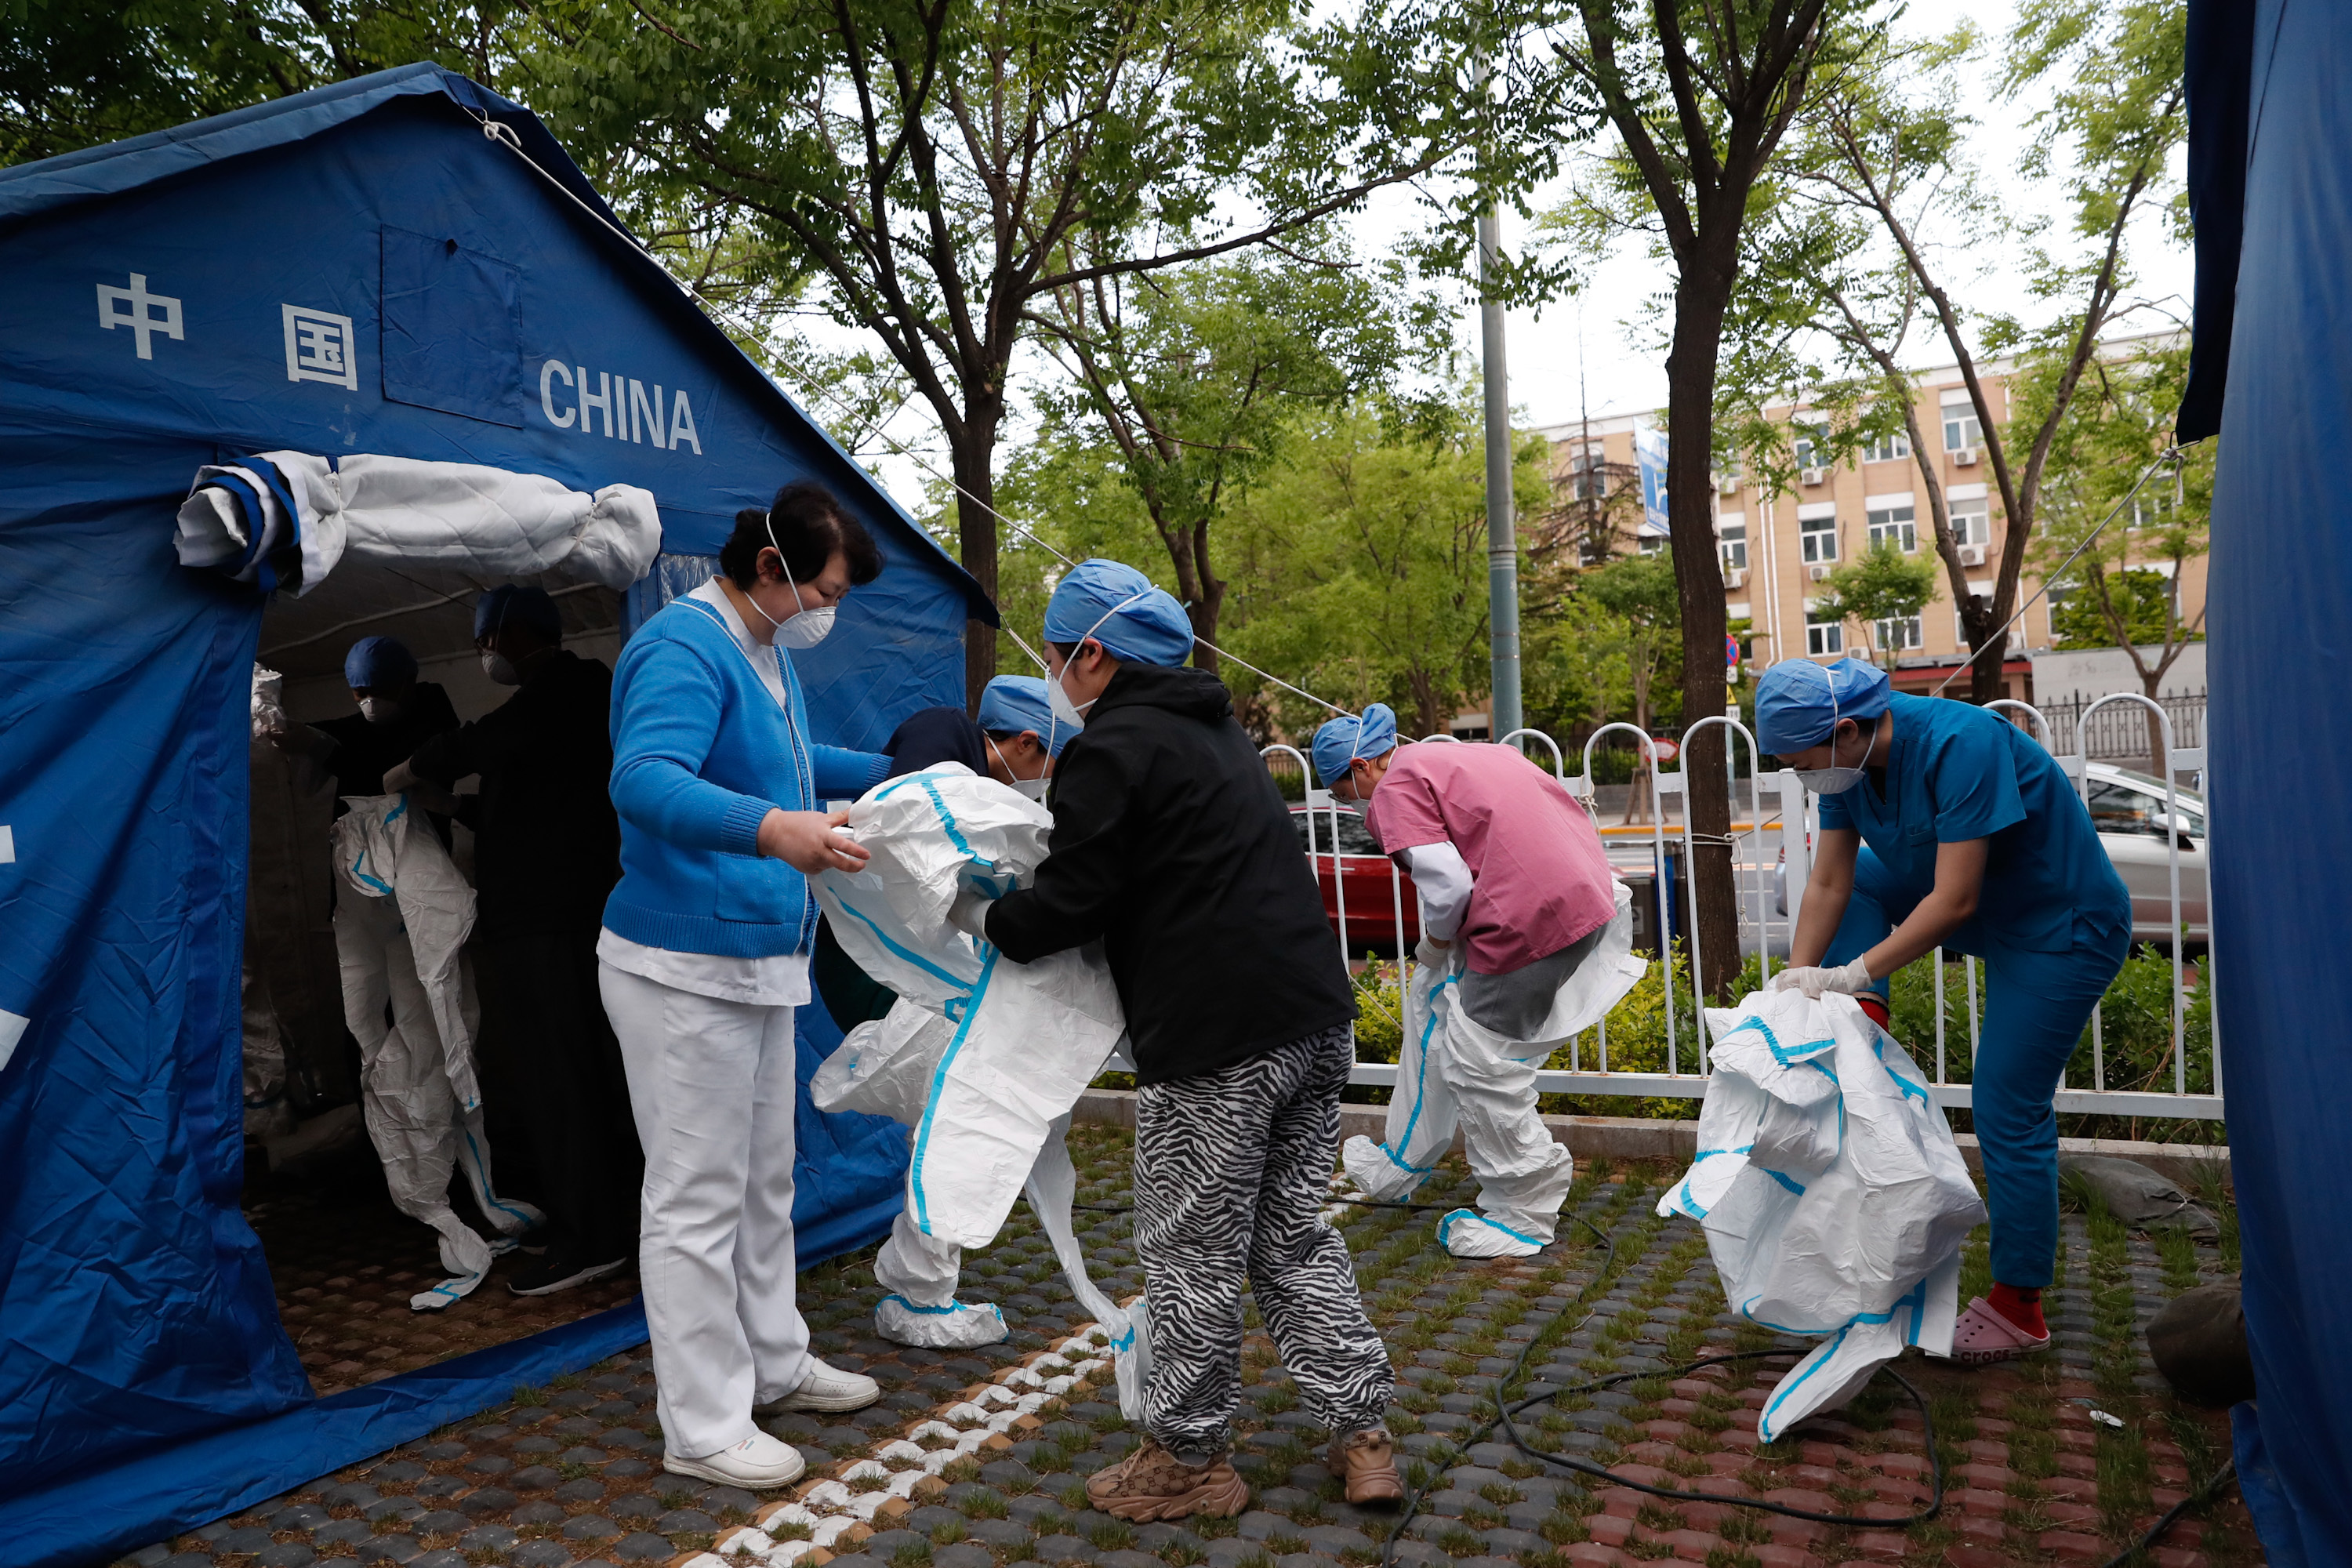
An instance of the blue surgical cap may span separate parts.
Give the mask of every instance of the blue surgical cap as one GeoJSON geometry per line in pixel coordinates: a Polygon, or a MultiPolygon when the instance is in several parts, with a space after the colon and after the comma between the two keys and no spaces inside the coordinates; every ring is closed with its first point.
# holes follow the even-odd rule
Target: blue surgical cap
{"type": "Polygon", "coordinates": [[[1360,718],[1342,715],[1326,721],[1316,732],[1311,750],[1316,769],[1327,788],[1348,772],[1349,763],[1356,758],[1378,759],[1394,748],[1397,742],[1397,727],[1393,710],[1385,704],[1372,703],[1366,708],[1360,718]]]}
{"type": "Polygon", "coordinates": [[[521,629],[550,644],[560,643],[562,632],[561,615],[548,592],[534,585],[506,584],[488,590],[478,598],[474,618],[474,636],[478,640],[507,626],[521,629]]]}
{"type": "Polygon", "coordinates": [[[1073,644],[1092,637],[1116,659],[1163,667],[1180,667],[1191,657],[1195,638],[1192,626],[1181,605],[1136,569],[1097,557],[1077,564],[1055,586],[1045,613],[1044,634],[1048,642],[1073,644]]]}
{"type": "Polygon", "coordinates": [[[348,687],[358,689],[404,686],[413,682],[418,674],[418,663],[409,649],[397,639],[384,635],[362,638],[348,651],[343,669],[348,687]]]}
{"type": "Polygon", "coordinates": [[[1049,753],[1057,758],[1069,739],[1078,731],[1055,720],[1045,680],[1034,677],[1000,676],[992,679],[984,689],[978,711],[979,728],[992,733],[1034,732],[1048,746],[1049,753]]]}
{"type": "Polygon", "coordinates": [[[1756,704],[1758,740],[1764,752],[1784,755],[1827,742],[1839,719],[1873,720],[1889,709],[1891,683],[1887,672],[1872,663],[1849,658],[1826,667],[1802,658],[1785,660],[1768,668],[1759,679],[1756,704]]]}

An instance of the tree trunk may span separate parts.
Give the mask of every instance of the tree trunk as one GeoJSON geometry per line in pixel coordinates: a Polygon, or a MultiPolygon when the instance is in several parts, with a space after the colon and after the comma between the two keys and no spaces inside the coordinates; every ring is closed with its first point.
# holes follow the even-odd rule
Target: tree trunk
{"type": "MultiPolygon", "coordinates": [[[[997,601],[999,527],[993,505],[992,455],[998,416],[968,411],[960,438],[951,439],[950,458],[957,495],[959,548],[962,563],[992,604],[997,601]]],[[[965,653],[967,711],[976,713],[985,686],[997,671],[997,627],[979,618],[967,620],[965,653]]]]}
{"type": "Polygon", "coordinates": [[[2006,696],[2002,670],[2008,637],[2007,630],[2003,629],[1991,635],[1990,640],[1979,646],[1973,653],[1970,678],[1970,700],[1980,707],[2006,696]]]}
{"type": "Polygon", "coordinates": [[[1723,994],[1739,973],[1738,899],[1733,881],[1725,727],[1718,724],[1692,734],[1695,724],[1726,711],[1726,611],[1722,576],[1712,520],[1712,421],[1720,335],[1736,265],[1737,221],[1718,225],[1714,248],[1727,253],[1691,258],[1676,292],[1675,336],[1669,360],[1667,500],[1682,632],[1685,820],[1692,838],[1688,866],[1696,898],[1697,949],[1703,966],[1695,982],[1704,995],[1723,994]]]}

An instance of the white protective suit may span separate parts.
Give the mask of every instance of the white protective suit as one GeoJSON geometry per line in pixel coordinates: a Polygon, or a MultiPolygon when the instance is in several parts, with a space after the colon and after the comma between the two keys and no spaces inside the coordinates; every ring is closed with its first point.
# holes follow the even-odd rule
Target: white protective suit
{"type": "Polygon", "coordinates": [[[877,1277],[892,1293],[877,1310],[877,1331],[901,1342],[939,1347],[992,1342],[1005,1332],[994,1306],[954,1301],[961,1247],[992,1242],[1017,1196],[1026,1190],[1079,1299],[1126,1352],[1118,1363],[1124,1405],[1148,1363],[1139,1311],[1121,1311],[1087,1280],[1069,1218],[1076,1177],[1064,1143],[1071,1106],[1112,1055],[1124,1032],[1123,1010],[1098,948],[1093,944],[1023,965],[954,929],[947,916],[959,892],[977,888],[999,896],[1027,881],[1044,858],[1051,817],[1044,806],[958,763],[946,763],[877,785],[850,808],[847,830],[874,857],[859,873],[823,872],[812,884],[846,954],[901,998],[886,1019],[856,1027],[812,1081],[812,1100],[822,1108],[889,1114],[913,1128],[906,1206],[876,1261],[877,1277]]]}
{"type": "Polygon", "coordinates": [[[1399,1201],[1418,1187],[1462,1132],[1470,1168],[1482,1184],[1475,1208],[1454,1210],[1439,1220],[1438,1237],[1453,1256],[1468,1258],[1530,1256],[1553,1240],[1558,1214],[1573,1179],[1568,1148],[1555,1141],[1537,1109],[1536,1074],[1559,1045],[1601,1020],[1642,976],[1647,966],[1632,952],[1631,893],[1612,881],[1617,910],[1591,952],[1567,976],[1534,1039],[1509,1040],[1477,1024],[1460,1005],[1462,947],[1447,949],[1444,963],[1417,963],[1406,992],[1398,1079],[1389,1104],[1385,1140],[1378,1144],[1360,1134],[1342,1148],[1342,1168],[1360,1190],[1377,1201],[1399,1201]]]}
{"type": "Polygon", "coordinates": [[[1715,1043],[1694,1165],[1657,1205],[1661,1215],[1684,1215],[1702,1224],[1731,1310],[1769,1330],[1823,1338],[1779,1384],[1759,1414],[1759,1436],[1770,1442],[1811,1412],[1840,1406],[1908,1344],[1942,1358],[1951,1355],[1961,1243],[1987,1215],[1948,1125],[1909,1056],[1846,995],[1830,993],[1812,1002],[1795,990],[1750,994],[1736,1009],[1707,1011],[1715,1043]]]}
{"type": "Polygon", "coordinates": [[[344,797],[350,811],[335,822],[331,842],[340,886],[334,922],[348,1025],[361,1047],[363,1116],[397,1207],[439,1232],[441,1262],[454,1276],[411,1298],[413,1310],[438,1310],[472,1291],[486,1275],[493,1256],[544,1217],[531,1205],[495,1195],[472,1054],[473,1017],[461,965],[461,949],[473,923],[476,897],[436,837],[403,795],[344,797]],[[480,1211],[503,1239],[496,1248],[455,1215],[445,1195],[454,1168],[462,1166],[480,1211]]]}

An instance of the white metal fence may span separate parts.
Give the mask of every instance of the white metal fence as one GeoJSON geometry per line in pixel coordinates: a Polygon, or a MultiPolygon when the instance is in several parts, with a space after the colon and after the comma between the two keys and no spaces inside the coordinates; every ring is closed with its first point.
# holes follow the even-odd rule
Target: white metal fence
{"type": "MultiPolygon", "coordinates": [[[[1733,783],[1735,816],[1745,784],[1747,821],[1733,821],[1728,858],[1744,951],[1754,948],[1764,977],[1771,975],[1774,932],[1791,944],[1811,867],[1817,807],[1792,771],[1761,772],[1759,744],[1746,726],[1727,716],[1704,719],[1684,731],[1682,757],[1688,758],[1690,739],[1713,726],[1725,730],[1727,748],[1744,743],[1750,763],[1748,778],[1733,783]],[[1773,890],[1776,868],[1785,868],[1786,914],[1773,890]]],[[[2212,1120],[2224,1115],[2218,1018],[2211,1028],[2211,1092],[2188,1092],[2188,1010],[2179,858],[2183,821],[2176,777],[2204,768],[2203,749],[2174,746],[2170,719],[2161,706],[2136,694],[2116,694],[2088,704],[2073,728],[2075,735],[2090,732],[2098,711],[2116,704],[2141,704],[2160,721],[2166,806],[2172,962],[2170,1088],[2109,1089],[2102,1012],[2093,1012],[2090,1083],[2062,1083],[2053,1105],[2059,1112],[2212,1120]]],[[[1695,1009],[1696,1028],[1685,1029],[1675,1008],[1676,963],[1664,963],[1666,1071],[1612,1070],[1606,1023],[1568,1043],[1569,1066],[1538,1073],[1538,1091],[1587,1096],[1699,1098],[1705,1093],[1709,1040],[1704,1007],[1695,1009]]],[[[1703,972],[1696,913],[1701,864],[1686,809],[1670,825],[1665,805],[1685,791],[1686,774],[1654,765],[1646,771],[1652,805],[1649,835],[1660,952],[1674,951],[1669,899],[1677,906],[1689,959],[1682,982],[1703,972]],[[1669,847],[1679,838],[1681,876],[1670,874],[1669,847]]],[[[1349,942],[1346,876],[1339,843],[1339,805],[1316,781],[1307,758],[1295,747],[1276,743],[1262,750],[1270,766],[1286,760],[1302,777],[1309,858],[1329,863],[1342,959],[1362,951],[1363,942],[1349,942]]],[[[1540,745],[1561,785],[1590,812],[1593,810],[1592,754],[1612,731],[1626,731],[1640,747],[1650,738],[1632,724],[1613,723],[1596,731],[1583,744],[1578,774],[1568,774],[1559,745],[1542,731],[1522,729],[1502,738],[1530,752],[1540,745]]],[[[1936,1030],[1931,1083],[1939,1104],[1965,1108],[1972,1103],[1972,1085],[1949,1078],[1958,1041],[1947,1039],[1947,960],[1940,947],[1932,954],[1936,1030]]],[[[1969,1063],[1975,1059],[1983,1012],[1978,961],[1961,959],[1969,1063]]],[[[1402,873],[1388,867],[1388,913],[1396,936],[1402,995],[1413,963],[1406,943],[1402,873]]],[[[2089,808],[2092,783],[2080,751],[2055,757],[2089,808]]],[[[1351,1082],[1393,1088],[1395,1064],[1359,1061],[1351,1082]]],[[[2006,700],[1991,704],[2030,719],[2045,746],[2054,731],[2030,704],[2006,700]]],[[[2211,899],[2205,898],[2207,964],[2211,961],[2211,899]]]]}

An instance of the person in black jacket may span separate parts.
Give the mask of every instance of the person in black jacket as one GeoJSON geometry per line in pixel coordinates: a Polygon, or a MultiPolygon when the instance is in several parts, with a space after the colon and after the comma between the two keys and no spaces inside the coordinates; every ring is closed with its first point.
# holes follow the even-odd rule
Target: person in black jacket
{"type": "Polygon", "coordinates": [[[986,904],[967,894],[954,918],[1019,963],[1099,940],[1124,1008],[1137,1072],[1136,1247],[1147,1274],[1154,1363],[1146,1398],[1149,1441],[1087,1483],[1095,1506],[1130,1521],[1239,1513],[1248,1490],[1226,1458],[1237,1394],[1244,1276],[1309,1411],[1334,1433],[1331,1468],[1356,1503],[1400,1496],[1382,1415],[1392,1386],[1387,1350],[1363,1311],[1345,1244],[1320,1216],[1338,1141],[1339,1095],[1352,1067],[1352,994],[1285,804],[1214,675],[1185,665],[1194,640],[1183,610],[1131,567],[1089,560],[1057,584],[1045,617],[1052,660],[1048,694],[1063,726],[1085,725],[1062,752],[1046,800],[1055,823],[1033,886],[986,904]]]}
{"type": "Polygon", "coordinates": [[[642,1163],[619,1047],[601,1005],[594,952],[605,899],[619,878],[619,825],[606,788],[613,763],[608,725],[613,675],[604,663],[562,649],[560,612],[543,589],[510,584],[492,589],[478,601],[474,629],[486,674],[516,693],[489,714],[427,742],[386,777],[387,787],[414,790],[427,806],[445,806],[476,834],[477,913],[472,947],[487,1034],[499,1050],[541,1174],[546,1251],[508,1281],[516,1295],[546,1295],[615,1272],[635,1253],[642,1163]],[[448,795],[457,779],[479,773],[479,794],[448,795]]]}

